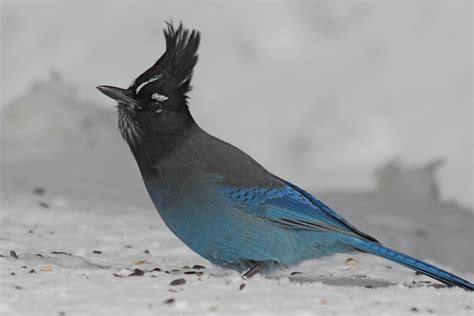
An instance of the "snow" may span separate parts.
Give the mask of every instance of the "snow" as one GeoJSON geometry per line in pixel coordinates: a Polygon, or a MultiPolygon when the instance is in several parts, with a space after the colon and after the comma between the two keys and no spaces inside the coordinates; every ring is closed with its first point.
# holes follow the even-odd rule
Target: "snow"
{"type": "MultiPolygon", "coordinates": [[[[314,315],[319,314],[408,315],[421,314],[450,315],[471,315],[474,307],[474,294],[458,288],[448,288],[426,277],[382,259],[367,255],[338,255],[322,260],[308,261],[287,271],[279,271],[268,277],[257,276],[249,280],[243,280],[238,273],[213,266],[190,250],[171,234],[154,210],[102,203],[90,205],[64,198],[50,197],[47,192],[43,195],[25,194],[11,195],[2,199],[0,245],[0,286],[1,290],[0,311],[1,315],[83,315],[87,314],[130,315],[198,314],[203,315],[235,314],[262,315],[314,315]],[[186,283],[179,285],[169,285],[173,280],[184,279],[186,283]],[[143,271],[144,275],[128,276],[136,269],[143,271]],[[193,269],[193,265],[202,265],[206,269],[193,269]],[[11,256],[9,251],[14,251],[18,259],[11,256]],[[203,275],[189,274],[190,270],[203,275]],[[303,272],[292,276],[290,272],[303,272]],[[157,268],[162,271],[150,271],[157,268]]],[[[474,273],[462,275],[472,281],[474,273]]]]}

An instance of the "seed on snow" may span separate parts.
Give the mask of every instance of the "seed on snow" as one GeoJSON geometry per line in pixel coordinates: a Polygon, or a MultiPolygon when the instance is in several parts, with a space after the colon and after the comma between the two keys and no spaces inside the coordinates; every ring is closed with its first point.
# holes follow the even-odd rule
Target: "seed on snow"
{"type": "Polygon", "coordinates": [[[170,285],[175,286],[182,285],[186,283],[185,279],[181,278],[182,279],[177,279],[172,281],[170,284],[170,285]]]}

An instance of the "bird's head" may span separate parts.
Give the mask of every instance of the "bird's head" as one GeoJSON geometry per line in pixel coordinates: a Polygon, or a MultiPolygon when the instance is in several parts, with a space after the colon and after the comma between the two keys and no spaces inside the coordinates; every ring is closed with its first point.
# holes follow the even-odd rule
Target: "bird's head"
{"type": "Polygon", "coordinates": [[[186,30],[181,23],[176,30],[171,23],[167,23],[168,27],[164,31],[166,43],[166,51],[155,64],[135,79],[127,89],[103,85],[97,87],[98,90],[114,100],[118,101],[119,129],[123,137],[131,147],[135,147],[144,141],[151,139],[155,140],[163,136],[168,136],[182,132],[195,123],[189,111],[187,101],[187,94],[191,88],[190,84],[192,79],[193,69],[197,62],[197,51],[200,39],[199,32],[186,30]]]}

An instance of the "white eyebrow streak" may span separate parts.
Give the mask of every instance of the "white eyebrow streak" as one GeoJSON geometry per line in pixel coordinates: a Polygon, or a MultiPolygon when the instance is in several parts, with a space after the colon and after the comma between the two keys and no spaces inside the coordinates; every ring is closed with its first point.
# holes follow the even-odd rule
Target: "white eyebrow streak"
{"type": "Polygon", "coordinates": [[[157,75],[155,76],[154,76],[148,80],[142,83],[137,87],[135,92],[136,92],[137,95],[141,89],[146,85],[157,80],[161,77],[161,75],[157,75]]]}
{"type": "Polygon", "coordinates": [[[152,94],[151,98],[159,102],[165,101],[169,98],[167,96],[159,94],[160,93],[155,93],[153,94],[152,94]]]}

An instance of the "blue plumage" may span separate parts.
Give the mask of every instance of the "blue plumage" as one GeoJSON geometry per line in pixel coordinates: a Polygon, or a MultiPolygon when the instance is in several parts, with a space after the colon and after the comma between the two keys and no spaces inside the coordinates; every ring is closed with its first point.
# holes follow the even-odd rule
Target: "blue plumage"
{"type": "Polygon", "coordinates": [[[229,175],[221,174],[194,174],[190,172],[188,181],[195,184],[182,195],[180,188],[189,186],[185,181],[178,187],[174,185],[172,180],[165,181],[167,185],[162,185],[154,181],[145,180],[150,195],[166,224],[184,243],[202,256],[215,264],[245,272],[256,265],[263,272],[279,267],[287,267],[309,259],[320,258],[337,253],[345,253],[357,250],[381,256],[423,273],[449,285],[457,285],[469,290],[474,289],[471,283],[443,270],[380,245],[377,240],[355,228],[339,214],[308,193],[286,181],[280,187],[245,187],[231,186],[224,184],[229,175]]]}
{"type": "MultiPolygon", "coordinates": [[[[172,186],[162,186],[154,182],[145,181],[150,195],[165,223],[189,247],[213,263],[245,272],[252,264],[259,264],[263,270],[280,266],[285,267],[296,264],[306,259],[318,258],[340,252],[352,251],[351,247],[343,243],[342,227],[335,226],[338,220],[322,211],[289,186],[278,188],[240,188],[221,186],[222,177],[213,176],[205,177],[201,174],[199,179],[195,179],[196,187],[182,195],[179,188],[172,186]],[[169,200],[166,196],[173,196],[173,200],[169,200]],[[171,195],[168,190],[174,191],[171,195]],[[168,187],[164,190],[158,188],[168,187]]],[[[347,235],[354,234],[348,230],[347,235]]]]}
{"type": "Polygon", "coordinates": [[[474,291],[474,284],[467,281],[442,269],[420,260],[399,252],[391,249],[380,244],[377,244],[369,241],[357,239],[354,239],[349,241],[356,249],[383,257],[393,261],[431,277],[450,286],[458,286],[470,291],[474,291]]]}
{"type": "Polygon", "coordinates": [[[377,241],[375,239],[360,231],[353,227],[350,223],[337,213],[311,195],[300,188],[284,180],[285,186],[278,188],[261,188],[255,187],[239,188],[225,187],[221,188],[221,193],[226,197],[228,202],[246,212],[256,215],[292,228],[296,228],[319,229],[325,231],[331,231],[349,235],[361,236],[370,240],[377,241]]]}
{"type": "Polygon", "coordinates": [[[323,257],[342,252],[361,251],[384,257],[421,272],[449,285],[456,285],[468,290],[474,290],[473,284],[434,266],[382,246],[376,239],[356,228],[335,211],[302,189],[272,174],[241,150],[208,134],[198,126],[192,117],[187,103],[193,69],[197,61],[197,50],[200,38],[199,32],[186,30],[181,25],[176,31],[170,23],[165,33],[166,51],[158,61],[135,80],[128,89],[105,86],[97,87],[100,91],[118,101],[119,129],[135,157],[150,197],[167,226],[187,245],[194,251],[215,264],[245,272],[246,278],[257,272],[262,272],[299,263],[304,260],[323,257]]]}

